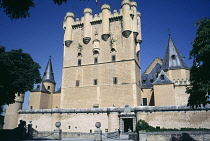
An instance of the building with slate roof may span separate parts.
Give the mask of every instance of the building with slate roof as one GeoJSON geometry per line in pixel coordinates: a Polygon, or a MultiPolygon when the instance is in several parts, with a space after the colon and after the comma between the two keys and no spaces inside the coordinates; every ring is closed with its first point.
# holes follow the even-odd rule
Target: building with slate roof
{"type": "Polygon", "coordinates": [[[169,37],[164,58],[156,57],[143,74],[140,74],[140,62],[139,58],[140,50],[140,46],[142,41],[141,34],[141,13],[137,11],[137,2],[128,0],[122,0],[120,11],[115,10],[111,13],[109,4],[103,4],[101,7],[101,13],[92,15],[92,10],[89,8],[84,9],[84,17],[75,20],[73,12],[67,12],[63,22],[64,36],[64,46],[62,80],[61,88],[55,91],[56,82],[54,78],[53,67],[50,57],[48,62],[40,84],[31,92],[29,101],[28,110],[20,110],[24,99],[23,93],[16,96],[15,103],[8,106],[5,118],[5,129],[11,129],[16,127],[19,120],[24,120],[27,124],[31,121],[35,130],[42,133],[52,132],[55,128],[55,122],[61,122],[61,128],[65,135],[78,137],[78,132],[86,133],[84,135],[91,135],[95,129],[95,122],[101,122],[101,128],[102,132],[118,133],[118,128],[122,133],[136,130],[136,122],[141,119],[146,121],[150,126],[161,128],[210,128],[210,105],[206,108],[194,109],[186,106],[189,95],[185,93],[186,88],[189,84],[189,69],[184,60],[181,54],[170,36],[169,37]],[[71,132],[69,135],[65,132],[71,132]]]}
{"type": "Polygon", "coordinates": [[[142,88],[141,86],[142,94],[142,105],[145,106],[154,106],[175,105],[187,105],[187,101],[189,95],[185,93],[186,88],[189,84],[189,69],[183,57],[180,53],[178,49],[169,34],[169,36],[168,43],[165,54],[163,59],[158,58],[154,59],[154,60],[144,73],[141,75],[142,83],[142,88]]]}

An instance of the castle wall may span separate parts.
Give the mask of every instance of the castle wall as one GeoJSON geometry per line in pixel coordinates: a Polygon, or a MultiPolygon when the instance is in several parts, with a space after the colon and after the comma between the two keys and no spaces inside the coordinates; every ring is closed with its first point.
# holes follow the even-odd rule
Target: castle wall
{"type": "Polygon", "coordinates": [[[149,88],[144,88],[146,89],[142,89],[141,94],[142,107],[143,106],[154,106],[154,96],[153,89],[149,88]],[[147,98],[147,105],[143,105],[143,98],[147,98]]]}
{"type": "Polygon", "coordinates": [[[52,108],[60,108],[60,103],[61,93],[54,93],[53,95],[52,104],[52,108]]]}
{"type": "Polygon", "coordinates": [[[153,85],[154,89],[154,96],[155,102],[155,106],[173,105],[175,105],[175,95],[174,84],[163,84],[159,85],[153,85]]]}
{"type": "Polygon", "coordinates": [[[186,86],[175,85],[175,105],[187,105],[188,101],[188,99],[190,95],[185,92],[186,90],[186,86]]]}
{"type": "Polygon", "coordinates": [[[28,109],[40,109],[40,104],[41,92],[31,92],[30,94],[29,105],[28,109]]]}
{"type": "MultiPolygon", "coordinates": [[[[25,120],[28,124],[30,120],[32,120],[33,128],[39,131],[52,131],[56,128],[55,126],[55,122],[60,121],[61,123],[61,128],[63,132],[81,132],[88,133],[92,132],[96,129],[94,124],[97,122],[101,122],[101,129],[103,133],[108,129],[108,132],[113,132],[119,129],[120,122],[119,121],[119,116],[125,115],[124,116],[126,119],[125,108],[121,107],[122,108],[116,107],[111,107],[109,108],[96,108],[74,109],[52,109],[30,110],[23,110],[19,111],[19,116],[18,120],[25,120]]],[[[137,121],[141,119],[146,121],[150,125],[154,127],[167,128],[210,128],[210,106],[203,107],[199,108],[192,108],[185,106],[140,106],[136,107],[131,107],[131,112],[136,113],[135,117],[137,118],[137,121]]]]}

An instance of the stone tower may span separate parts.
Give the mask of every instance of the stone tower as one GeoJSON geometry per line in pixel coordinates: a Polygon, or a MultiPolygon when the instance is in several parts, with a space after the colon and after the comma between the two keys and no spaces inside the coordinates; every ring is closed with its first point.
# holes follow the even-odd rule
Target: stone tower
{"type": "MultiPolygon", "coordinates": [[[[36,87],[31,93],[30,96],[29,107],[27,108],[32,109],[47,109],[54,108],[53,103],[54,105],[55,100],[54,96],[55,88],[56,83],[54,79],[54,75],[52,66],[51,57],[50,57],[47,65],[40,85],[37,85],[37,89],[36,87]]],[[[56,103],[56,107],[58,107],[57,105],[56,103]]]]}
{"type": "Polygon", "coordinates": [[[11,104],[6,106],[6,111],[4,123],[5,123],[3,127],[5,129],[13,129],[17,127],[18,123],[18,111],[22,109],[22,105],[24,101],[24,94],[22,94],[18,93],[17,95],[16,93],[15,103],[11,104]]]}
{"type": "Polygon", "coordinates": [[[140,14],[137,10],[137,2],[126,0],[122,0],[120,12],[115,11],[111,13],[109,4],[103,4],[101,7],[101,13],[92,15],[92,10],[89,8],[84,9],[84,15],[81,19],[77,18],[74,21],[74,14],[70,12],[67,13],[64,19],[63,27],[65,32],[64,35],[64,53],[62,82],[61,99],[61,108],[79,108],[116,107],[124,107],[125,105],[136,106],[141,105],[140,88],[140,68],[139,55],[141,40],[141,25],[140,14]]]}

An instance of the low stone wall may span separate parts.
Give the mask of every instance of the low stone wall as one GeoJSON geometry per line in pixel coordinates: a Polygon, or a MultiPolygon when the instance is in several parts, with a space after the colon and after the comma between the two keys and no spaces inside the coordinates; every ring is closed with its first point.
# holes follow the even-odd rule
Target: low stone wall
{"type": "Polygon", "coordinates": [[[210,131],[166,131],[162,132],[140,132],[139,135],[139,141],[210,141],[210,131]]]}

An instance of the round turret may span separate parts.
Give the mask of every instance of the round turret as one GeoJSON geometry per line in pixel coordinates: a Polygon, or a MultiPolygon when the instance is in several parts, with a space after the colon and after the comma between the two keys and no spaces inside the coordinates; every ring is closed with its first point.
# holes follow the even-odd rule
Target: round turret
{"type": "Polygon", "coordinates": [[[65,46],[69,47],[73,41],[72,38],[72,26],[71,26],[74,22],[74,13],[70,12],[67,12],[66,14],[64,23],[65,27],[64,29],[66,30],[64,38],[65,42],[65,46]]]}
{"type": "Polygon", "coordinates": [[[102,39],[105,41],[107,41],[110,36],[110,32],[109,34],[110,28],[109,24],[110,10],[110,5],[106,4],[104,4],[101,6],[102,16],[102,39]]]}
{"type": "Polygon", "coordinates": [[[84,33],[83,42],[84,44],[88,44],[91,39],[91,26],[90,22],[92,18],[92,14],[91,16],[92,12],[92,9],[88,8],[85,8],[84,11],[84,33]]]}
{"type": "Polygon", "coordinates": [[[122,7],[127,4],[128,5],[130,6],[130,0],[123,0],[121,3],[121,7],[122,7]]]}
{"type": "Polygon", "coordinates": [[[131,7],[136,7],[137,9],[137,3],[135,1],[131,1],[130,3],[131,7]]]}

